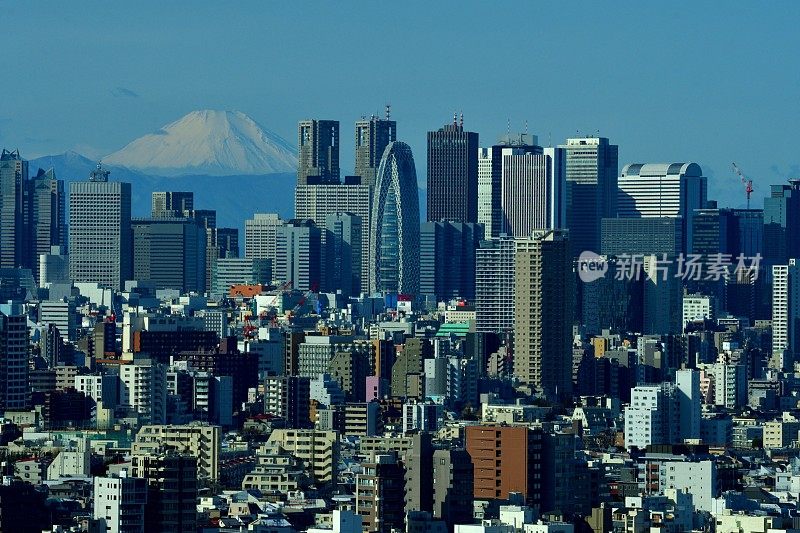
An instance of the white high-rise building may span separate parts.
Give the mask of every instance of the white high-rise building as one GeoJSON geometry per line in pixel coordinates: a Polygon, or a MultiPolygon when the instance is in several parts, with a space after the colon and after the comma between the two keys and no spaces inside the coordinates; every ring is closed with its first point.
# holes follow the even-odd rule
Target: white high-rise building
{"type": "Polygon", "coordinates": [[[120,365],[120,405],[130,407],[139,415],[141,424],[164,424],[166,420],[167,387],[166,368],[157,362],[147,359],[135,360],[132,364],[120,365]]]}
{"type": "Polygon", "coordinates": [[[687,439],[700,438],[700,373],[695,370],[680,370],[676,372],[675,383],[666,382],[659,385],[644,385],[633,388],[631,392],[631,404],[625,408],[625,448],[637,447],[643,449],[650,444],[665,444],[680,443],[687,439]]]}
{"type": "Polygon", "coordinates": [[[103,171],[98,164],[98,169],[91,173],[88,181],[71,183],[69,199],[70,208],[69,223],[69,256],[70,278],[75,283],[95,283],[115,289],[124,288],[124,282],[132,277],[131,188],[130,183],[108,182],[108,171],[103,171]]]}
{"type": "Polygon", "coordinates": [[[275,259],[277,236],[278,228],[282,226],[284,222],[277,213],[255,213],[253,218],[245,221],[245,257],[251,259],[269,259],[274,267],[275,259]]]}
{"type": "Polygon", "coordinates": [[[499,228],[493,228],[492,193],[493,195],[492,178],[492,148],[478,148],[478,215],[477,222],[484,225],[485,235],[490,237],[498,232],[499,228]]]}
{"type": "Polygon", "coordinates": [[[683,251],[688,252],[688,243],[692,243],[692,228],[691,219],[695,210],[705,208],[707,201],[707,178],[703,176],[700,166],[695,163],[637,163],[625,165],[618,179],[618,216],[622,218],[683,218],[683,251]]]}
{"type": "Polygon", "coordinates": [[[124,470],[120,477],[94,477],[94,519],[103,522],[102,529],[109,533],[144,533],[144,512],[148,494],[147,479],[128,477],[124,470]]]}
{"type": "Polygon", "coordinates": [[[701,294],[687,294],[683,296],[682,308],[683,306],[683,318],[682,322],[684,326],[689,322],[696,320],[713,319],[716,317],[715,306],[715,297],[701,294]]]}
{"type": "Polygon", "coordinates": [[[502,149],[502,179],[501,183],[502,195],[501,205],[503,214],[501,232],[516,237],[527,237],[535,230],[564,228],[564,223],[565,179],[564,150],[560,148],[546,148],[543,154],[535,154],[524,148],[507,147],[502,149]]]}
{"type": "Polygon", "coordinates": [[[772,349],[773,355],[780,355],[785,351],[789,352],[790,357],[796,356],[800,351],[798,347],[798,333],[796,325],[797,318],[800,317],[800,278],[800,265],[796,259],[789,259],[788,265],[773,265],[772,270],[773,285],[772,290],[772,349]]]}

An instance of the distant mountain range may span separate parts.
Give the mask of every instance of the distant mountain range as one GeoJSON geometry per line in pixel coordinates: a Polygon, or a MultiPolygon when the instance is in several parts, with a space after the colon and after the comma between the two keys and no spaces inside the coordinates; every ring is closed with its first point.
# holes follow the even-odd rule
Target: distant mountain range
{"type": "Polygon", "coordinates": [[[262,175],[295,171],[297,166],[296,149],[278,135],[263,128],[247,115],[237,111],[198,110],[194,111],[154,132],[143,136],[133,141],[120,150],[102,158],[106,163],[147,173],[165,176],[194,175],[227,176],[232,175],[262,175]]]}
{"type": "MultiPolygon", "coordinates": [[[[140,137],[119,150],[102,159],[103,166],[111,171],[110,179],[132,183],[133,216],[149,216],[152,191],[192,191],[195,197],[194,204],[197,209],[216,209],[218,226],[242,228],[245,220],[257,212],[274,212],[287,219],[294,216],[294,191],[297,161],[296,149],[279,136],[260,126],[245,114],[237,111],[198,110],[190,113],[155,132],[140,137]]],[[[68,182],[85,180],[98,163],[73,151],[47,156],[30,160],[29,165],[32,175],[39,168],[54,169],[58,178],[68,182]]],[[[420,189],[420,210],[424,220],[425,191],[420,189]]]]}

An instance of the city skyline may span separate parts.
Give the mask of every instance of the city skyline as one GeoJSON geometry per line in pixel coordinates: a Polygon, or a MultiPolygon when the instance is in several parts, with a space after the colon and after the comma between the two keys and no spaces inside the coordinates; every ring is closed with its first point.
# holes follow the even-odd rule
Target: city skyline
{"type": "MultiPolygon", "coordinates": [[[[156,5],[121,6],[113,18],[100,4],[80,14],[56,3],[31,6],[4,5],[4,13],[38,32],[0,35],[0,46],[21,64],[37,62],[45,67],[29,73],[30,83],[9,86],[0,113],[0,144],[20,149],[28,159],[73,149],[95,159],[195,109],[240,109],[287,139],[294,139],[297,121],[314,116],[339,119],[343,125],[374,113],[381,117],[385,103],[391,103],[400,134],[416,154],[423,154],[426,132],[436,129],[455,112],[464,112],[466,127],[481,134],[481,146],[489,146],[510,129],[538,134],[543,146],[556,145],[579,132],[607,137],[620,147],[620,164],[650,161],[698,161],[709,178],[709,193],[726,206],[745,206],[729,164],[736,160],[760,192],[800,170],[791,148],[791,128],[800,116],[800,108],[784,88],[796,84],[797,60],[790,54],[762,62],[773,49],[791,49],[790,31],[783,31],[796,17],[798,6],[786,2],[781,10],[761,10],[741,2],[718,11],[712,3],[673,5],[654,10],[633,4],[622,10],[541,4],[520,6],[517,17],[498,17],[498,24],[476,26],[481,10],[477,3],[426,6],[427,17],[417,17],[414,8],[393,12],[396,24],[363,24],[383,18],[379,6],[321,6],[303,12],[295,6],[272,6],[268,14],[255,8],[223,11],[201,2],[191,14],[170,6],[158,9],[164,24],[149,26],[156,5]],[[312,54],[309,43],[298,42],[288,30],[301,17],[316,34],[335,22],[335,44],[323,54],[312,54]],[[472,33],[482,37],[466,41],[457,57],[445,62],[437,42],[472,33]],[[213,30],[210,19],[244,30],[231,37],[206,44],[195,37],[213,30]],[[346,60],[355,50],[376,67],[373,84],[352,74],[358,63],[346,60]],[[93,47],[92,27],[102,25],[109,41],[102,49],[93,47]],[[538,26],[522,41],[526,20],[543,15],[551,24],[538,26]],[[650,36],[656,25],[660,34],[680,34],[682,39],[667,46],[650,36]],[[406,43],[400,28],[415,27],[423,38],[406,43]],[[43,93],[54,75],[64,91],[43,93]],[[573,61],[591,49],[597,62],[573,61]],[[311,72],[322,72],[328,83],[312,82],[311,72]],[[368,50],[357,44],[366,38],[377,44],[368,50]],[[398,57],[385,65],[378,59],[392,53],[398,57]],[[50,35],[46,49],[35,35],[50,35]],[[210,76],[211,69],[221,69],[220,75],[210,76]],[[709,26],[726,29],[707,32],[709,26]]],[[[347,174],[355,166],[348,133],[342,147],[342,170],[347,174]]],[[[421,160],[418,177],[426,174],[421,160]]]]}

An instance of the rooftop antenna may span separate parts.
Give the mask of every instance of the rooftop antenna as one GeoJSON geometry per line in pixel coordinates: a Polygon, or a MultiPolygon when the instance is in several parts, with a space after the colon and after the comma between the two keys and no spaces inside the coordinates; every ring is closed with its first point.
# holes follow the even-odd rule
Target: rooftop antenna
{"type": "Polygon", "coordinates": [[[548,132],[548,146],[551,147],[552,147],[552,133],[550,132],[548,132]]]}
{"type": "Polygon", "coordinates": [[[460,127],[464,128],[463,127],[464,119],[463,110],[460,114],[460,127]]]}
{"type": "Polygon", "coordinates": [[[390,118],[391,108],[391,104],[387,103],[385,107],[386,120],[389,120],[390,118]]]}
{"type": "Polygon", "coordinates": [[[507,118],[507,137],[510,138],[510,118],[507,118]]]}
{"type": "Polygon", "coordinates": [[[528,122],[529,121],[525,120],[525,134],[528,134],[528,122]]]}
{"type": "Polygon", "coordinates": [[[456,126],[457,126],[457,112],[454,112],[453,117],[453,125],[456,126]]]}

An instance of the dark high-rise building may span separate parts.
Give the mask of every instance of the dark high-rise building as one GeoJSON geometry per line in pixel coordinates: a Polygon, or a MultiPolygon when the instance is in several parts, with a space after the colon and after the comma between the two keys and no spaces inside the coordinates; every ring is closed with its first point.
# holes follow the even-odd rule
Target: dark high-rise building
{"type": "Polygon", "coordinates": [[[464,449],[440,449],[433,452],[433,466],[432,470],[433,482],[433,517],[444,520],[451,532],[455,524],[464,524],[472,522],[473,513],[474,469],[470,454],[464,449]]]}
{"type": "Polygon", "coordinates": [[[264,413],[283,418],[290,428],[305,428],[311,426],[310,413],[310,379],[306,377],[292,376],[268,376],[264,382],[264,413]]]}
{"type": "Polygon", "coordinates": [[[206,256],[205,260],[206,272],[206,281],[205,290],[209,293],[212,289],[212,283],[213,279],[212,272],[214,264],[217,259],[234,258],[239,258],[239,250],[238,229],[234,228],[205,228],[206,238],[206,256]]]}
{"type": "Polygon", "coordinates": [[[420,294],[432,296],[437,302],[459,297],[472,301],[475,296],[475,271],[476,251],[484,237],[483,226],[479,224],[442,221],[422,223],[420,231],[420,294]]]}
{"type": "Polygon", "coordinates": [[[566,225],[570,232],[570,239],[573,256],[578,256],[582,251],[589,250],[596,252],[600,247],[600,222],[602,218],[616,217],[617,211],[618,146],[610,144],[607,138],[587,138],[568,138],[566,144],[559,147],[566,150],[566,225]]]}
{"type": "Polygon", "coordinates": [[[172,217],[183,217],[185,211],[192,211],[194,208],[194,197],[192,192],[175,192],[168,191],[164,192],[153,192],[151,197],[152,203],[151,215],[153,218],[172,217]]]}
{"type": "Polygon", "coordinates": [[[206,231],[195,220],[186,218],[153,218],[149,219],[135,219],[131,222],[133,247],[133,278],[140,281],[152,281],[157,289],[175,289],[183,293],[194,292],[204,293],[206,286],[206,246],[207,236],[206,231]]]}
{"type": "Polygon", "coordinates": [[[800,179],[791,179],[788,184],[770,186],[770,196],[764,199],[764,246],[763,250],[764,260],[768,270],[771,265],[787,264],[789,259],[800,257],[800,200],[800,179]]]}
{"type": "Polygon", "coordinates": [[[26,253],[25,265],[31,269],[35,279],[39,281],[39,254],[51,254],[51,246],[67,247],[65,212],[65,193],[63,180],[57,180],[53,169],[46,171],[39,169],[37,175],[26,183],[26,244],[24,248],[26,253]]]}
{"type": "Polygon", "coordinates": [[[422,511],[433,513],[433,480],[431,476],[433,469],[433,456],[432,437],[429,432],[422,431],[411,435],[411,445],[404,458],[406,470],[405,475],[405,512],[422,511]]]}
{"type": "Polygon", "coordinates": [[[340,182],[339,151],[339,122],[331,120],[307,120],[299,122],[298,128],[298,160],[297,185],[320,184],[335,184],[340,182]]]}
{"type": "Polygon", "coordinates": [[[363,472],[356,476],[355,511],[362,516],[364,532],[386,533],[403,528],[405,524],[404,501],[404,469],[401,461],[394,455],[376,455],[370,460],[363,464],[363,472]]]}
{"type": "Polygon", "coordinates": [[[28,176],[28,163],[21,158],[18,150],[10,151],[3,149],[0,155],[0,268],[17,268],[23,265],[27,259],[24,255],[25,241],[25,216],[24,189],[28,176]]]}
{"type": "Polygon", "coordinates": [[[29,352],[28,339],[27,316],[20,305],[10,303],[8,304],[0,304],[0,354],[2,354],[2,365],[0,365],[0,410],[26,410],[28,387],[28,356],[29,352]]]}
{"type": "MultiPolygon", "coordinates": [[[[680,218],[604,218],[601,222],[601,234],[600,253],[609,256],[617,256],[625,254],[634,255],[664,254],[675,255],[681,253],[683,244],[682,222],[680,218]]],[[[570,231],[570,238],[574,235],[570,231]]]]}
{"type": "Polygon", "coordinates": [[[197,522],[196,502],[198,489],[197,472],[197,458],[172,452],[155,455],[133,455],[131,462],[133,477],[147,479],[147,502],[145,506],[144,521],[145,531],[158,531],[178,533],[196,532],[197,522]]]}
{"type": "Polygon", "coordinates": [[[361,291],[362,246],[363,222],[361,217],[352,213],[343,213],[339,212],[328,215],[325,220],[324,272],[325,278],[324,289],[330,291],[341,290],[344,296],[357,296],[361,291]]]}
{"type": "Polygon", "coordinates": [[[355,135],[356,139],[355,166],[355,175],[360,177],[362,185],[373,186],[380,162],[387,145],[396,140],[396,122],[389,119],[389,108],[387,104],[386,118],[382,119],[374,115],[369,120],[363,119],[356,122],[355,135]]]}
{"type": "Polygon", "coordinates": [[[478,208],[478,158],[479,138],[478,133],[465,131],[463,127],[463,114],[461,122],[457,121],[455,116],[452,124],[448,124],[437,131],[427,132],[427,221],[449,220],[459,222],[477,222],[478,208]]]}
{"type": "Polygon", "coordinates": [[[370,236],[370,288],[372,292],[390,292],[414,295],[419,291],[419,205],[415,167],[411,148],[403,142],[393,142],[387,146],[380,164],[372,201],[372,214],[370,236]]]}

